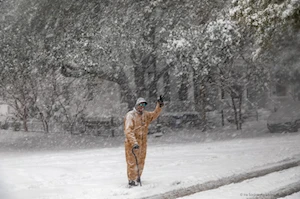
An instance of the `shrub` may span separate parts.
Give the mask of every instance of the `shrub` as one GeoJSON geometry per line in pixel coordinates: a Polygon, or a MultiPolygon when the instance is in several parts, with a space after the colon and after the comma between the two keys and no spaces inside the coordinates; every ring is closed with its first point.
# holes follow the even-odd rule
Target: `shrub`
{"type": "Polygon", "coordinates": [[[14,122],[12,126],[13,126],[14,131],[19,131],[21,127],[21,123],[19,122],[14,122]]]}
{"type": "Polygon", "coordinates": [[[9,127],[9,125],[6,121],[5,123],[1,125],[1,129],[7,130],[9,127]]]}

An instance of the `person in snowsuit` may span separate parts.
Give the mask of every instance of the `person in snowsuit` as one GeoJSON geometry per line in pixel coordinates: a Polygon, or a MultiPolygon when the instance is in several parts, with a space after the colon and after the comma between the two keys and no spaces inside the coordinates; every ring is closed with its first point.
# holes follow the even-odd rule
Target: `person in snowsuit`
{"type": "Polygon", "coordinates": [[[145,160],[146,156],[147,144],[147,140],[148,128],[149,124],[159,116],[164,105],[161,95],[157,102],[156,107],[153,112],[149,112],[144,110],[147,103],[144,98],[138,98],[134,108],[126,114],[124,121],[125,145],[125,151],[127,166],[127,173],[129,184],[129,186],[136,186],[141,182],[140,177],[142,174],[144,167],[145,160]],[[135,154],[137,159],[135,159],[134,153],[135,154]]]}

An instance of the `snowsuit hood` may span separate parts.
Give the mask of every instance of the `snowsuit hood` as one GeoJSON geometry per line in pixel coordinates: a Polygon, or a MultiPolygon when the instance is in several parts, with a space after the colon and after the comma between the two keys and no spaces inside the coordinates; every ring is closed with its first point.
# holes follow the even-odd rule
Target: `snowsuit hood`
{"type": "Polygon", "coordinates": [[[147,105],[147,101],[143,98],[141,97],[137,99],[135,106],[139,105],[141,103],[146,103],[147,105]]]}

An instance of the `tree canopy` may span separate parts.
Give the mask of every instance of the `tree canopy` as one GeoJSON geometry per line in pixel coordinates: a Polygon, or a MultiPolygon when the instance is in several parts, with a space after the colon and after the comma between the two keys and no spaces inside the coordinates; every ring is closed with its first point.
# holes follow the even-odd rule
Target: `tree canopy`
{"type": "Polygon", "coordinates": [[[230,13],[233,19],[238,21],[241,25],[247,27],[249,31],[253,32],[254,37],[256,41],[257,47],[258,45],[256,54],[259,54],[262,49],[268,48],[279,40],[283,38],[287,39],[286,35],[292,35],[296,32],[300,30],[300,0],[233,0],[232,5],[230,9],[230,13]]]}

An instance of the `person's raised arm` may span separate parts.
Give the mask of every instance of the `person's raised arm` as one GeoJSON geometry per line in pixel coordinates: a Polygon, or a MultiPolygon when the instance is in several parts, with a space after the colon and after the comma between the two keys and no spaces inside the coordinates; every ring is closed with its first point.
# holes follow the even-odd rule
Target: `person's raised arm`
{"type": "Polygon", "coordinates": [[[161,95],[157,100],[157,102],[155,110],[153,112],[149,112],[150,122],[151,122],[156,119],[157,119],[157,118],[160,114],[162,110],[162,108],[164,105],[163,97],[161,95]]]}

